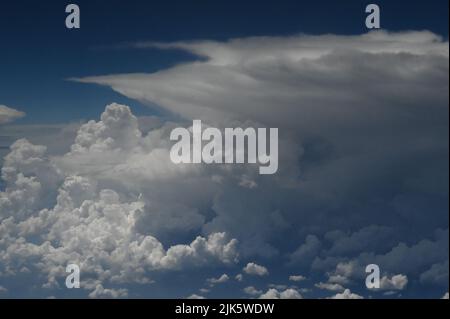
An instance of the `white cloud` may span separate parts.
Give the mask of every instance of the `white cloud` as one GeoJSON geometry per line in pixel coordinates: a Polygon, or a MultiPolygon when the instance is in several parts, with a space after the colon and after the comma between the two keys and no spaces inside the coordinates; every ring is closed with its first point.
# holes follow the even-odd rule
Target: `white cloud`
{"type": "Polygon", "coordinates": [[[345,289],[344,292],[340,293],[339,293],[329,298],[332,299],[363,299],[363,297],[357,294],[353,293],[348,289],[345,289]]]}
{"type": "Polygon", "coordinates": [[[252,262],[249,262],[243,269],[243,270],[246,274],[253,275],[261,276],[265,276],[269,274],[269,272],[266,267],[262,266],[252,262]]]}
{"type": "MultiPolygon", "coordinates": [[[[442,58],[441,64],[448,67],[448,43],[430,32],[415,32],[393,33],[377,31],[357,36],[345,36],[333,35],[313,36],[303,35],[288,37],[256,37],[232,40],[225,42],[208,41],[180,42],[164,44],[148,44],[153,47],[181,49],[209,58],[203,62],[186,63],[154,74],[130,74],[99,76],[76,79],[81,82],[107,85],[123,95],[151,104],[155,104],[190,119],[196,118],[212,122],[220,122],[244,118],[275,125],[285,124],[305,128],[320,123],[318,129],[330,123],[349,122],[349,115],[356,121],[363,114],[351,114],[367,105],[368,96],[373,97],[374,90],[383,90],[380,96],[387,95],[397,99],[399,91],[395,92],[389,84],[373,88],[370,84],[373,78],[382,78],[398,90],[406,89],[400,79],[409,79],[419,71],[428,76],[438,75],[425,73],[434,67],[428,57],[442,58]],[[271,102],[278,105],[269,107],[260,106],[271,102]],[[345,83],[347,90],[343,95],[344,86],[337,83],[345,83]],[[316,108],[321,108],[320,118],[316,108]],[[371,59],[371,64],[366,63],[367,59],[371,59]]],[[[428,96],[432,92],[421,91],[428,96]]]]}
{"type": "Polygon", "coordinates": [[[449,292],[445,293],[441,299],[449,299],[449,293],[447,293],[449,292]]]}
{"type": "Polygon", "coordinates": [[[348,284],[351,280],[357,273],[357,268],[360,266],[354,261],[347,262],[339,262],[336,266],[334,271],[327,273],[328,277],[328,281],[326,284],[320,283],[321,289],[334,288],[337,290],[341,290],[345,284],[348,284]]]}
{"type": "Polygon", "coordinates": [[[164,267],[173,268],[179,268],[186,265],[192,264],[197,265],[197,264],[204,265],[213,262],[217,260],[225,264],[233,264],[238,262],[237,241],[235,238],[228,241],[226,233],[212,233],[206,238],[198,236],[189,246],[183,245],[178,245],[170,247],[167,251],[166,255],[162,258],[161,263],[164,267]]]}
{"type": "Polygon", "coordinates": [[[383,276],[380,281],[380,289],[389,290],[401,290],[405,289],[408,283],[408,279],[407,276],[400,274],[396,275],[395,275],[390,278],[386,276],[383,276]]]}
{"type": "Polygon", "coordinates": [[[207,281],[210,285],[220,284],[229,281],[229,276],[226,274],[222,274],[220,277],[216,278],[208,278],[207,281]]]}
{"type": "Polygon", "coordinates": [[[115,298],[113,299],[122,298],[127,298],[128,296],[128,291],[125,289],[106,289],[100,284],[96,286],[95,290],[90,293],[89,296],[91,298],[98,298],[102,299],[115,298]]]}
{"type": "Polygon", "coordinates": [[[14,121],[25,116],[25,113],[8,107],[4,105],[0,105],[0,125],[2,124],[6,124],[14,121]]]}
{"type": "Polygon", "coordinates": [[[259,299],[301,299],[303,298],[300,293],[296,290],[292,288],[289,288],[283,291],[280,291],[274,288],[271,288],[265,293],[260,296],[259,299]]]}
{"type": "MultiPolygon", "coordinates": [[[[237,261],[236,240],[227,240],[225,233],[213,233],[206,238],[198,236],[190,245],[174,245],[165,250],[160,242],[154,237],[149,235],[145,236],[135,232],[136,213],[143,208],[143,202],[122,203],[118,193],[111,190],[98,190],[87,178],[72,176],[67,178],[59,190],[56,206],[51,210],[43,210],[36,216],[31,217],[20,224],[18,230],[24,237],[39,234],[45,229],[41,245],[24,241],[20,238],[9,238],[5,243],[9,248],[0,255],[6,266],[14,263],[17,258],[42,258],[40,264],[41,270],[48,273],[48,284],[56,283],[56,276],[61,275],[63,266],[71,261],[80,265],[85,277],[96,275],[114,282],[146,282],[145,271],[164,269],[183,269],[187,267],[202,266],[219,262],[231,264],[237,261]],[[105,268],[99,266],[97,262],[103,263],[105,268]]],[[[5,232],[11,236],[15,230],[4,221],[2,225],[5,232]]]]}
{"type": "MultiPolygon", "coordinates": [[[[79,265],[83,274],[82,287],[91,291],[90,297],[125,297],[124,290],[104,289],[104,283],[145,283],[150,281],[149,272],[161,270],[176,270],[213,265],[218,263],[233,264],[238,262],[237,239],[231,239],[223,232],[216,232],[204,237],[199,236],[187,245],[172,245],[166,250],[158,239],[150,234],[140,232],[138,227],[146,203],[140,199],[131,199],[121,193],[105,187],[105,183],[94,176],[63,175],[68,172],[57,168],[49,158],[45,147],[34,145],[23,139],[12,144],[10,153],[6,156],[2,170],[2,177],[6,184],[5,191],[0,192],[0,233],[3,237],[0,241],[0,276],[18,276],[22,273],[34,271],[43,288],[56,288],[64,277],[66,264],[75,263],[79,265]],[[22,268],[13,267],[18,263],[23,264],[22,268]],[[55,202],[51,208],[52,198],[55,202]]],[[[121,122],[121,116],[130,117],[126,107],[114,106],[107,109],[106,114],[112,113],[111,118],[104,114],[102,118],[111,127],[118,125],[122,133],[133,139],[140,134],[131,133],[135,129],[126,129],[129,125],[121,122]]],[[[113,142],[103,143],[109,138],[96,135],[95,142],[100,145],[114,145],[115,149],[122,147],[117,142],[124,139],[112,133],[115,138],[113,142]]],[[[92,152],[92,144],[82,142],[84,148],[74,147],[68,157],[74,152],[92,152]]],[[[87,128],[82,128],[80,132],[85,132],[87,128]]],[[[101,132],[109,130],[101,128],[101,132]]],[[[91,121],[89,126],[95,126],[91,121]]]]}
{"type": "Polygon", "coordinates": [[[243,275],[242,274],[238,274],[235,276],[235,280],[239,282],[241,282],[243,279],[243,275]]]}
{"type": "Polygon", "coordinates": [[[16,221],[20,221],[31,216],[38,210],[47,206],[52,202],[51,197],[55,195],[54,191],[61,179],[57,170],[49,161],[46,152],[46,147],[34,145],[24,139],[20,139],[11,145],[9,154],[5,156],[3,166],[1,170],[2,178],[6,185],[5,191],[0,193],[0,217],[7,217],[12,216],[16,221]]]}

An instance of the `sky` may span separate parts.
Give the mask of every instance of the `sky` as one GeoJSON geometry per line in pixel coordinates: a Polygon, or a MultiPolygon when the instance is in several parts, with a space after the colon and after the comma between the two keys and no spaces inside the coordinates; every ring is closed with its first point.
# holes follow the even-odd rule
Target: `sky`
{"type": "Polygon", "coordinates": [[[0,149],[2,173],[0,200],[0,297],[161,298],[203,297],[208,298],[442,298],[448,289],[448,1],[375,1],[381,9],[381,30],[369,32],[365,25],[367,1],[158,1],[76,1],[81,11],[81,29],[66,29],[66,1],[18,1],[4,1],[0,7],[0,149]],[[177,126],[190,127],[194,118],[216,127],[243,126],[279,128],[279,171],[272,176],[261,176],[253,165],[176,165],[170,162],[170,131],[177,126]],[[365,265],[376,263],[381,268],[381,288],[375,291],[365,288],[365,265]],[[66,289],[64,282],[67,263],[81,264],[81,289],[66,289]]]}

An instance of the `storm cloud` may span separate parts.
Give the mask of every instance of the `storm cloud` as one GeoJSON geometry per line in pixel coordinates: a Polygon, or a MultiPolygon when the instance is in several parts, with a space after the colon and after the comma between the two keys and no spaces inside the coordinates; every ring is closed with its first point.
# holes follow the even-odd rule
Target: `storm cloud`
{"type": "Polygon", "coordinates": [[[63,154],[52,153],[47,147],[22,139],[13,144],[3,164],[2,177],[6,186],[0,197],[0,277],[24,276],[31,269],[40,273],[39,285],[57,293],[67,262],[79,262],[89,277],[84,287],[91,297],[128,297],[135,286],[121,288],[123,284],[144,284],[152,281],[159,272],[183,272],[193,268],[218,268],[217,273],[205,275],[201,280],[220,278],[225,266],[231,279],[244,268],[243,283],[235,282],[237,292],[252,286],[252,295],[270,298],[332,297],[337,299],[362,298],[369,294],[364,286],[365,266],[374,262],[381,267],[384,290],[421,293],[440,298],[448,289],[448,115],[449,55],[448,42],[428,31],[391,33],[381,31],[355,36],[336,35],[244,38],[221,42],[208,40],[168,43],[136,43],[134,49],[185,50],[202,58],[149,74],[118,74],[72,79],[79,82],[105,85],[130,98],[172,112],[174,119],[146,129],[128,106],[114,104],[108,105],[98,121],[92,120],[80,126],[63,154]],[[261,176],[252,165],[175,165],[170,160],[170,130],[181,125],[189,127],[192,119],[199,119],[210,125],[221,127],[279,127],[279,170],[274,176],[261,176]],[[274,275],[280,281],[279,273],[285,273],[285,284],[289,284],[289,274],[300,273],[308,279],[300,282],[310,290],[291,287],[276,289],[268,286],[274,275]],[[245,266],[264,264],[264,276],[249,276],[245,266]]]}

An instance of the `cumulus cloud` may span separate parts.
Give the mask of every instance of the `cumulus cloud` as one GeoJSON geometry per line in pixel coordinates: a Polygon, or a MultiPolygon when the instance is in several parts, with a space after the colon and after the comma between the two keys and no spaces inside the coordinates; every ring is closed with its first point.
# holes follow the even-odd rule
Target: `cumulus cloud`
{"type": "Polygon", "coordinates": [[[363,297],[357,294],[353,293],[348,289],[345,289],[344,292],[340,293],[339,293],[329,298],[332,299],[364,299],[363,297]]]}
{"type": "MultiPolygon", "coordinates": [[[[57,284],[56,276],[61,275],[63,267],[70,262],[79,264],[85,277],[93,276],[114,282],[146,282],[145,272],[150,270],[167,269],[183,269],[187,267],[200,266],[216,262],[234,263],[237,257],[236,240],[227,240],[225,233],[213,233],[206,238],[198,236],[190,245],[174,245],[165,250],[162,245],[154,236],[142,235],[135,231],[135,214],[144,207],[142,202],[122,203],[117,193],[108,189],[98,190],[86,177],[72,176],[66,178],[60,189],[55,207],[51,210],[43,209],[36,215],[20,223],[18,229],[8,227],[8,219],[2,223],[2,229],[6,234],[8,248],[0,254],[4,263],[1,265],[7,269],[19,260],[33,258],[41,259],[39,265],[48,275],[48,284],[57,284]],[[26,237],[41,235],[41,244],[24,241],[22,237],[14,238],[19,234],[26,237]],[[15,230],[19,233],[14,236],[15,230]],[[98,262],[106,266],[100,266],[98,262]]],[[[103,293],[102,287],[96,287],[99,294],[103,293]]]]}
{"type": "Polygon", "coordinates": [[[210,285],[220,284],[229,281],[230,278],[229,277],[227,274],[222,274],[220,277],[216,278],[208,278],[207,281],[210,285]]]}
{"type": "Polygon", "coordinates": [[[260,276],[265,276],[269,274],[269,272],[267,268],[265,267],[252,262],[249,262],[243,269],[243,270],[246,274],[260,276]]]}
{"type": "Polygon", "coordinates": [[[334,271],[328,273],[328,282],[332,284],[344,285],[345,284],[349,283],[350,280],[358,275],[359,266],[356,261],[351,261],[347,262],[339,262],[336,266],[334,271]]]}
{"type": "MultiPolygon", "coordinates": [[[[2,178],[6,186],[0,194],[0,261],[0,276],[9,277],[20,276],[31,271],[36,272],[43,288],[51,289],[58,288],[65,275],[65,266],[70,263],[79,264],[83,277],[82,287],[90,291],[89,296],[95,298],[110,297],[114,298],[127,297],[124,289],[104,288],[104,284],[145,283],[151,281],[149,272],[164,270],[178,270],[217,264],[232,265],[238,261],[237,240],[230,238],[223,232],[213,232],[206,236],[198,236],[189,244],[174,244],[165,249],[163,244],[152,234],[152,228],[142,231],[139,227],[146,209],[146,202],[136,197],[124,195],[123,190],[110,181],[106,181],[93,175],[75,174],[70,170],[61,169],[66,160],[70,161],[74,155],[98,154],[118,150],[129,150],[128,140],[135,140],[134,149],[141,141],[141,136],[128,107],[117,105],[108,106],[100,122],[90,122],[81,127],[71,151],[64,156],[50,157],[45,146],[34,145],[22,138],[11,146],[11,151],[5,158],[2,170],[2,178]]],[[[181,219],[186,217],[180,214],[181,219]]]]}
{"type": "Polygon", "coordinates": [[[4,105],[0,105],[0,125],[3,124],[9,123],[14,121],[25,116],[25,113],[6,106],[4,105]]]}
{"type": "Polygon", "coordinates": [[[400,274],[396,275],[395,275],[390,278],[386,276],[383,276],[380,281],[380,289],[391,290],[401,290],[405,289],[408,283],[408,279],[407,276],[400,274]]]}
{"type": "Polygon", "coordinates": [[[320,253],[328,257],[314,259],[312,266],[316,271],[325,271],[326,269],[333,268],[332,270],[327,272],[328,279],[328,283],[344,286],[355,281],[363,281],[366,275],[365,270],[366,266],[373,263],[377,264],[385,274],[398,274],[393,276],[384,275],[381,279],[381,285],[382,289],[400,290],[405,289],[408,282],[408,278],[414,277],[420,280],[424,284],[428,285],[447,286],[448,268],[448,230],[436,230],[432,238],[423,239],[415,243],[408,245],[401,242],[388,249],[384,252],[379,254],[372,252],[362,252],[354,257],[342,256],[337,257],[328,255],[326,250],[320,253]]]}
{"type": "MultiPolygon", "coordinates": [[[[48,279],[44,286],[51,287],[58,284],[58,276],[62,276],[66,264],[73,263],[80,265],[84,278],[95,278],[114,283],[134,282],[143,283],[148,282],[147,272],[152,270],[167,269],[174,270],[220,262],[225,263],[234,263],[237,257],[236,240],[227,240],[225,233],[213,233],[206,238],[198,236],[190,245],[174,245],[165,250],[162,244],[156,238],[149,235],[144,236],[135,231],[135,213],[144,207],[142,202],[123,203],[116,192],[106,189],[98,191],[88,179],[77,176],[67,177],[60,189],[55,207],[51,210],[43,209],[35,216],[21,222],[17,228],[9,227],[10,218],[3,221],[0,228],[5,237],[2,244],[8,245],[0,255],[3,261],[2,266],[5,272],[14,274],[13,265],[20,261],[28,263],[35,259],[39,260],[38,266],[40,271],[47,274],[48,279]],[[36,235],[41,236],[40,244],[23,240],[36,235]]],[[[90,296],[98,297],[102,296],[121,297],[125,294],[97,286],[90,296]]]]}
{"type": "Polygon", "coordinates": [[[98,299],[96,298],[105,299],[111,299],[124,298],[128,297],[128,291],[125,289],[106,289],[100,284],[96,286],[95,290],[90,293],[88,297],[93,298],[98,299]]]}
{"type": "Polygon", "coordinates": [[[300,293],[296,290],[292,288],[289,288],[283,291],[280,291],[274,288],[272,288],[265,292],[264,294],[260,295],[259,299],[303,299],[303,298],[300,293]]]}

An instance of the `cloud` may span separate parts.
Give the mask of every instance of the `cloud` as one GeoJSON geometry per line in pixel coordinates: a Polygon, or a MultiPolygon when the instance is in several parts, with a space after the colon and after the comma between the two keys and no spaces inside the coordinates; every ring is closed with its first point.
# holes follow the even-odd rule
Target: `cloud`
{"type": "Polygon", "coordinates": [[[230,279],[228,275],[226,274],[222,274],[220,277],[216,278],[209,278],[208,277],[207,282],[212,286],[216,284],[219,284],[227,282],[230,279]]]}
{"type": "Polygon", "coordinates": [[[445,293],[443,297],[440,299],[449,299],[449,293],[447,293],[449,292],[445,293]]]}
{"type": "Polygon", "coordinates": [[[447,260],[440,263],[433,264],[429,269],[423,272],[420,276],[420,280],[422,283],[429,284],[442,285],[444,286],[448,284],[449,274],[449,264],[448,260],[447,260]]]}
{"type": "Polygon", "coordinates": [[[206,238],[198,236],[189,246],[183,245],[178,245],[170,247],[167,251],[166,255],[162,258],[161,263],[162,266],[170,268],[179,268],[184,266],[187,264],[204,265],[217,260],[225,264],[232,264],[238,262],[237,240],[235,239],[228,240],[225,233],[212,233],[206,238]]]}
{"type": "MultiPolygon", "coordinates": [[[[135,214],[143,208],[143,203],[138,201],[129,203],[121,202],[118,194],[110,189],[99,190],[85,177],[71,176],[66,178],[60,189],[55,207],[51,210],[44,209],[37,215],[23,221],[18,228],[11,228],[4,220],[2,229],[8,236],[4,244],[9,248],[0,254],[3,261],[2,266],[7,269],[20,260],[28,261],[38,257],[40,270],[48,275],[47,285],[57,284],[57,277],[61,275],[66,264],[73,263],[79,264],[85,278],[98,277],[115,283],[130,282],[148,282],[146,272],[161,269],[175,270],[208,265],[219,262],[229,264],[237,261],[236,240],[227,240],[225,233],[213,233],[206,238],[199,236],[188,245],[174,245],[165,250],[160,242],[153,236],[140,234],[135,231],[135,214]],[[26,242],[18,235],[29,237],[42,234],[45,229],[45,235],[41,235],[41,244],[26,242]],[[97,264],[99,260],[105,267],[97,264]]],[[[100,286],[98,294],[103,291],[100,286]]]]}
{"type": "Polygon", "coordinates": [[[305,277],[301,275],[291,275],[290,277],[289,275],[289,280],[291,281],[298,282],[306,280],[306,277],[305,277]]]}
{"type": "Polygon", "coordinates": [[[336,290],[342,290],[343,286],[349,283],[352,279],[358,275],[359,266],[356,261],[352,261],[346,262],[347,261],[342,261],[337,263],[334,270],[326,273],[328,277],[327,283],[322,283],[316,284],[316,288],[317,287],[321,289],[336,290]]]}
{"type": "Polygon", "coordinates": [[[180,49],[205,57],[202,61],[188,62],[150,74],[122,74],[86,77],[76,81],[105,85],[126,96],[170,111],[188,120],[199,119],[210,125],[260,125],[280,128],[280,138],[287,139],[284,147],[280,147],[280,171],[274,178],[297,188],[289,197],[286,192],[267,199],[268,188],[262,179],[240,176],[241,184],[255,187],[242,187],[241,198],[257,192],[261,205],[255,203],[241,204],[237,194],[227,192],[215,200],[216,217],[203,227],[209,231],[226,226],[234,236],[240,236],[244,255],[257,254],[269,257],[280,252],[271,243],[279,232],[288,228],[302,226],[302,236],[322,234],[337,228],[345,233],[359,228],[362,232],[330,249],[333,254],[357,254],[364,244],[372,249],[383,249],[377,240],[369,241],[370,235],[378,236],[382,239],[393,235],[391,230],[404,218],[421,225],[421,236],[425,236],[444,222],[448,184],[443,174],[448,157],[448,42],[428,31],[397,32],[375,31],[360,35],[298,35],[287,37],[253,37],[228,40],[224,42],[204,40],[187,42],[136,44],[138,48],[180,49]],[[435,219],[425,218],[422,212],[431,203],[436,203],[435,219]],[[284,202],[286,206],[269,211],[273,202],[284,202]],[[372,214],[375,206],[368,203],[372,200],[378,204],[377,214],[372,214]],[[381,220],[385,224],[377,232],[375,227],[381,220]],[[248,212],[258,211],[258,219],[248,212]],[[392,191],[386,191],[386,184],[392,185],[392,191]],[[279,217],[270,216],[277,210],[279,217]],[[307,214],[310,210],[322,214],[307,214]],[[350,207],[353,202],[360,208],[350,207]],[[327,223],[320,222],[326,217],[327,223]]]}
{"type": "MultiPolygon", "coordinates": [[[[324,271],[334,266],[333,270],[328,272],[328,282],[344,285],[356,280],[361,281],[366,277],[365,268],[366,266],[373,263],[379,265],[382,271],[387,274],[399,274],[391,277],[384,275],[382,278],[387,289],[405,289],[409,277],[414,277],[421,280],[422,283],[430,285],[447,286],[448,271],[445,266],[448,261],[448,230],[436,230],[432,238],[423,239],[415,243],[408,245],[402,242],[395,244],[394,247],[388,248],[386,252],[379,254],[371,252],[362,252],[358,255],[354,257],[343,256],[339,257],[328,256],[324,258],[316,258],[313,263],[313,269],[324,271]]],[[[327,255],[326,251],[320,253],[327,255]]]]}
{"type": "MultiPolygon", "coordinates": [[[[276,127],[280,128],[280,160],[278,173],[269,180],[255,175],[251,170],[234,168],[225,173],[218,167],[174,167],[166,162],[166,145],[161,141],[160,147],[144,157],[139,152],[124,163],[105,172],[98,168],[93,174],[124,182],[130,180],[139,184],[157,179],[165,180],[161,186],[178,190],[176,177],[203,185],[204,201],[191,201],[182,207],[189,211],[190,230],[201,228],[204,233],[225,231],[239,240],[242,256],[250,260],[254,257],[273,258],[286,253],[286,241],[295,245],[288,262],[303,272],[326,256],[330,264],[324,271],[329,271],[341,261],[355,258],[365,252],[369,255],[383,255],[401,243],[408,246],[430,236],[436,229],[448,226],[448,68],[448,41],[428,31],[394,32],[377,31],[359,35],[299,35],[279,37],[254,37],[215,41],[204,40],[168,43],[139,43],[134,47],[184,50],[204,58],[152,73],[120,74],[86,77],[75,81],[104,85],[132,99],[170,111],[187,121],[200,118],[205,124],[220,126],[253,126],[276,127]],[[207,206],[213,211],[211,219],[202,218],[202,213],[194,208],[207,206]],[[145,169],[141,163],[151,163],[156,169],[145,169]],[[428,218],[424,211],[433,211],[433,218],[428,218]],[[414,232],[405,222],[418,226],[414,232]]],[[[150,224],[160,237],[182,230],[178,206],[169,205],[150,193],[163,193],[152,190],[142,196],[156,207],[151,211],[161,211],[161,207],[169,206],[167,214],[176,220],[164,229],[157,213],[145,214],[145,225],[150,224]]],[[[385,259],[390,274],[412,272],[396,269],[386,260],[396,258],[392,255],[385,259]]],[[[101,162],[103,158],[91,154],[83,160],[88,163],[101,162]]],[[[93,136],[100,141],[96,147],[106,147],[101,137],[93,136]]],[[[120,156],[108,153],[108,162],[120,156]]],[[[421,273],[432,265],[419,265],[421,273]]],[[[440,252],[445,260],[449,252],[440,252]]],[[[75,156],[68,161],[78,162],[75,156]]]]}
{"type": "Polygon", "coordinates": [[[274,288],[272,288],[265,292],[264,294],[260,295],[259,299],[304,299],[301,295],[297,290],[290,288],[283,291],[280,291],[274,288]]]}
{"type": "MultiPolygon", "coordinates": [[[[206,59],[181,64],[152,74],[126,74],[84,78],[77,81],[106,85],[126,96],[170,111],[180,116],[167,121],[136,117],[128,106],[116,104],[108,105],[100,118],[71,128],[64,138],[38,136],[13,143],[3,165],[0,198],[0,274],[3,286],[11,290],[13,278],[25,278],[29,272],[37,273],[34,286],[57,290],[66,262],[79,262],[87,280],[83,286],[91,293],[100,284],[107,289],[119,289],[122,284],[140,284],[157,280],[160,273],[178,271],[187,272],[198,267],[243,267],[237,261],[261,260],[272,267],[274,275],[286,264],[316,281],[348,287],[365,277],[365,265],[376,262],[391,281],[391,274],[402,274],[415,284],[407,288],[420,296],[424,288],[444,290],[448,257],[448,42],[428,31],[393,33],[378,31],[354,36],[339,35],[241,38],[222,42],[209,40],[163,44],[140,43],[139,47],[177,48],[201,55],[206,59]],[[193,118],[202,120],[205,125],[275,127],[280,129],[279,171],[273,176],[262,176],[250,165],[174,165],[169,159],[170,142],[168,136],[175,126],[189,127],[193,118]],[[60,145],[53,148],[52,138],[60,145]]],[[[287,289],[279,287],[270,293],[277,295],[287,289]]],[[[203,283],[207,275],[196,272],[203,283]]]]}
{"type": "Polygon", "coordinates": [[[38,210],[47,207],[51,202],[51,197],[55,195],[55,189],[57,184],[61,179],[57,170],[49,161],[46,152],[47,150],[45,146],[33,145],[24,139],[20,139],[11,145],[9,154],[5,156],[3,166],[1,170],[2,178],[6,186],[5,191],[0,193],[0,217],[7,217],[12,216],[16,221],[20,221],[31,216],[38,210]]]}
{"type": "Polygon", "coordinates": [[[318,254],[321,247],[321,243],[319,239],[314,235],[308,235],[305,240],[305,242],[293,252],[290,256],[290,264],[293,265],[305,264],[309,265],[312,261],[318,254]]]}
{"type": "Polygon", "coordinates": [[[185,299],[206,299],[206,298],[200,295],[194,294],[193,294],[189,296],[185,299]]]}
{"type": "Polygon", "coordinates": [[[90,298],[101,299],[109,299],[114,298],[112,299],[123,298],[127,298],[128,296],[128,291],[125,289],[106,289],[100,284],[96,286],[95,290],[90,293],[89,296],[90,298]]]}
{"type": "MultiPolygon", "coordinates": [[[[425,76],[447,78],[434,64],[441,57],[439,64],[448,66],[448,44],[430,32],[389,33],[382,30],[362,35],[354,36],[325,35],[319,36],[300,35],[289,37],[255,37],[230,40],[226,42],[202,41],[159,44],[151,43],[147,46],[168,49],[180,49],[208,58],[204,61],[188,63],[152,74],[127,74],[89,77],[74,80],[81,82],[105,85],[126,96],[147,103],[153,103],[189,119],[200,119],[212,122],[244,118],[279,126],[310,127],[319,123],[319,129],[332,121],[333,126],[344,121],[368,120],[362,112],[370,111],[364,108],[369,98],[399,98],[406,86],[414,85],[429,98],[431,92],[410,81],[418,72],[425,76]],[[260,106],[269,102],[278,105],[266,108],[260,106]],[[387,81],[382,85],[375,85],[380,77],[387,81]],[[384,91],[375,97],[375,87],[384,91]],[[413,69],[412,64],[421,66],[413,69]],[[372,60],[370,64],[365,63],[368,59],[372,60]],[[429,59],[430,55],[437,59],[429,59]]],[[[387,106],[382,110],[389,112],[387,106]]]]}
{"type": "Polygon", "coordinates": [[[380,281],[380,289],[389,290],[401,290],[405,289],[408,283],[408,279],[406,275],[397,274],[399,275],[395,275],[390,278],[386,276],[383,276],[380,281]]]}
{"type": "Polygon", "coordinates": [[[363,299],[363,297],[357,294],[353,293],[348,289],[345,289],[344,292],[340,293],[339,293],[329,298],[332,299],[363,299]]]}
{"type": "Polygon", "coordinates": [[[354,232],[350,234],[346,234],[341,231],[333,231],[325,234],[325,239],[332,241],[332,246],[327,252],[328,255],[346,255],[365,250],[373,251],[379,248],[377,246],[379,242],[387,243],[392,242],[394,235],[393,229],[389,227],[376,225],[370,225],[354,232]]]}
{"type": "Polygon", "coordinates": [[[266,267],[259,265],[255,263],[251,262],[252,263],[248,263],[243,269],[243,270],[246,274],[260,276],[265,276],[269,274],[269,273],[266,267]]]}
{"type": "Polygon", "coordinates": [[[345,289],[342,285],[335,283],[325,283],[321,282],[317,284],[315,284],[315,288],[316,287],[320,289],[323,289],[331,291],[344,291],[345,289]]]}
{"type": "Polygon", "coordinates": [[[4,105],[0,105],[0,125],[2,124],[6,124],[14,121],[25,116],[25,113],[8,107],[4,105]]]}
{"type": "MultiPolygon", "coordinates": [[[[38,274],[36,278],[44,289],[57,289],[65,275],[65,267],[69,262],[80,265],[83,277],[82,287],[90,291],[89,296],[95,298],[110,297],[114,298],[127,297],[124,289],[104,288],[104,284],[143,283],[151,282],[148,273],[165,270],[185,270],[190,268],[218,264],[231,265],[238,261],[237,240],[231,239],[223,232],[210,233],[207,237],[198,236],[189,244],[175,244],[167,248],[154,236],[139,231],[138,224],[145,208],[145,202],[137,198],[126,200],[122,194],[109,188],[99,179],[71,174],[58,168],[47,153],[46,147],[32,144],[23,138],[12,144],[10,152],[5,158],[1,176],[7,187],[0,194],[0,233],[2,237],[0,244],[0,277],[19,277],[31,271],[38,274]],[[23,267],[16,268],[17,263],[23,267]]],[[[78,139],[68,156],[78,152],[98,152],[90,147],[96,145],[108,145],[102,152],[110,147],[114,149],[122,148],[123,136],[113,133],[115,126],[128,139],[139,138],[134,126],[122,121],[124,117],[132,120],[127,107],[115,105],[104,112],[102,123],[96,127],[101,132],[110,131],[113,141],[104,135],[91,132],[95,138],[78,139]]],[[[81,127],[78,136],[85,135],[87,127],[81,127]]],[[[88,126],[96,126],[91,121],[88,126]]]]}

